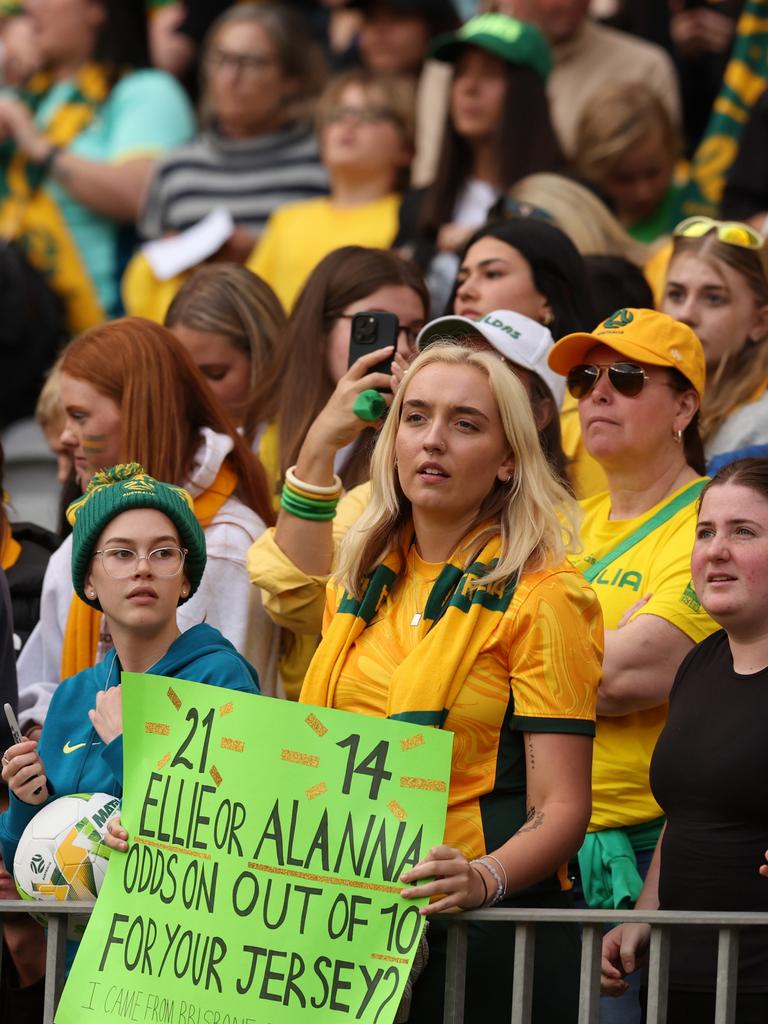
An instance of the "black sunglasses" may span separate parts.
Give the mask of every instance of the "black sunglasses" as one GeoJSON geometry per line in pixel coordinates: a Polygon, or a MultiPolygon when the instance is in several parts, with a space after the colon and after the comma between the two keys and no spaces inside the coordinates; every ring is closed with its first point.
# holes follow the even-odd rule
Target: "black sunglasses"
{"type": "Polygon", "coordinates": [[[567,375],[567,387],[570,394],[577,399],[585,398],[596,385],[603,371],[606,370],[610,384],[620,394],[627,397],[635,397],[639,395],[649,378],[641,366],[630,362],[617,362],[610,364],[580,364],[573,367],[567,375]]]}

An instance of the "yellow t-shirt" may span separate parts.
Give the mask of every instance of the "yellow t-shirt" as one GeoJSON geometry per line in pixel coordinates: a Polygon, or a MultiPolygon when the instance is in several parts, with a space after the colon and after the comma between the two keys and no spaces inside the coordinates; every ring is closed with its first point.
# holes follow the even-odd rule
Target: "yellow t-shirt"
{"type": "MultiPolygon", "coordinates": [[[[523,739],[524,732],[593,734],[603,640],[602,616],[593,591],[580,575],[564,565],[554,569],[525,575],[449,711],[443,727],[454,733],[445,842],[457,847],[470,859],[500,846],[524,823],[526,811],[526,778],[523,739]]],[[[422,620],[413,626],[415,613],[422,611],[431,588],[443,565],[423,562],[412,547],[408,557],[408,571],[396,585],[380,611],[351,648],[336,687],[335,708],[377,716],[385,715],[388,680],[396,668],[424,635],[427,626],[422,620]]],[[[325,621],[326,627],[341,596],[340,588],[329,587],[325,621]]],[[[562,880],[554,875],[544,886],[558,891],[562,880]]]]}
{"type": "Polygon", "coordinates": [[[281,206],[270,218],[260,240],[245,264],[249,269],[264,279],[274,290],[286,310],[290,311],[306,279],[322,258],[337,248],[352,245],[389,249],[396,235],[401,196],[393,194],[369,203],[349,208],[335,206],[330,198],[324,197],[281,206]]]}
{"type": "MultiPolygon", "coordinates": [[[[690,560],[695,535],[696,505],[695,501],[682,509],[603,570],[591,583],[602,608],[606,630],[615,629],[626,610],[648,592],[653,596],[639,613],[656,615],[670,622],[696,643],[719,628],[700,606],[691,581],[690,560]]],[[[666,719],[668,706],[664,705],[616,717],[598,717],[593,760],[593,807],[589,831],[649,822],[663,813],[650,793],[648,770],[653,749],[666,719]]],[[[583,520],[580,536],[584,550],[571,561],[581,572],[597,562],[692,483],[688,483],[641,516],[625,520],[609,520],[610,499],[607,493],[581,501],[583,520]]]]}

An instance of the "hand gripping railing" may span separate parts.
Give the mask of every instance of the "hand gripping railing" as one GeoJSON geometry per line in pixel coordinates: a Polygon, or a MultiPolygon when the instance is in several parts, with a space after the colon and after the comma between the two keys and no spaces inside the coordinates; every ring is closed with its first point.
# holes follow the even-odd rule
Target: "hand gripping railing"
{"type": "MultiPolygon", "coordinates": [[[[739,930],[743,927],[768,927],[768,913],[683,912],[667,911],[609,911],[496,908],[439,915],[448,926],[444,1024],[463,1024],[468,924],[474,921],[516,923],[511,1024],[531,1024],[535,930],[537,923],[568,922],[582,927],[582,948],[578,1024],[599,1024],[601,943],[604,923],[617,924],[623,921],[648,922],[652,926],[649,959],[648,981],[647,1024],[666,1024],[670,931],[678,925],[707,925],[719,929],[715,1024],[735,1024],[739,930]]],[[[93,908],[91,903],[68,902],[45,905],[48,923],[44,1016],[43,1024],[53,1024],[55,1009],[63,987],[68,915],[89,915],[93,908]]],[[[4,913],[30,912],[29,901],[0,901],[0,923],[4,913]]]]}

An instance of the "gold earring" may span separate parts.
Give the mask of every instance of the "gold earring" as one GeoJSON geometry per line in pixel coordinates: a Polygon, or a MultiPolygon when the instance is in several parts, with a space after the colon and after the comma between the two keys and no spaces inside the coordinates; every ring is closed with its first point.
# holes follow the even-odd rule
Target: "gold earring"
{"type": "Polygon", "coordinates": [[[677,431],[673,430],[673,437],[675,441],[679,444],[683,444],[683,431],[679,429],[677,431]]]}

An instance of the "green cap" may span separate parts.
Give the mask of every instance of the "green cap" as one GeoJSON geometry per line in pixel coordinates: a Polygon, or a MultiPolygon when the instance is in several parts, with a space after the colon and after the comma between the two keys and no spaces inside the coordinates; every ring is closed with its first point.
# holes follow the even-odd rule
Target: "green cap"
{"type": "Polygon", "coordinates": [[[481,48],[510,63],[531,68],[546,82],[552,68],[552,55],[548,42],[542,33],[533,25],[500,13],[488,13],[471,18],[456,31],[438,36],[433,42],[430,53],[431,58],[453,63],[464,46],[471,45],[481,48]]]}
{"type": "Polygon", "coordinates": [[[206,563],[206,546],[204,534],[195,515],[193,501],[189,493],[180,487],[155,480],[137,462],[113,466],[94,475],[84,495],[67,508],[67,519],[73,527],[72,557],[71,561],[73,585],[76,593],[83,601],[95,608],[100,609],[99,601],[86,597],[84,583],[98,538],[108,523],[125,511],[144,508],[156,509],[165,514],[177,527],[182,545],[188,552],[185,561],[185,574],[190,584],[190,592],[180,603],[192,596],[199,586],[206,563]]]}

